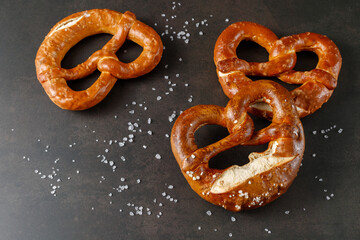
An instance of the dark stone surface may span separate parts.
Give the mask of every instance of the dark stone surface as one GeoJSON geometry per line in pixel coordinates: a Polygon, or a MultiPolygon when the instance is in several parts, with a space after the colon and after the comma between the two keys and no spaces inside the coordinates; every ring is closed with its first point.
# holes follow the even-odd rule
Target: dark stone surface
{"type": "MultiPolygon", "coordinates": [[[[359,97],[360,81],[358,72],[359,60],[359,1],[183,1],[173,10],[172,1],[95,1],[2,1],[0,11],[0,82],[0,239],[213,239],[228,239],[231,232],[233,239],[360,239],[359,220],[359,97]],[[171,152],[169,140],[165,135],[170,133],[173,122],[169,122],[168,117],[197,104],[214,104],[226,106],[227,100],[217,80],[213,58],[213,48],[218,35],[231,23],[244,20],[258,22],[268,27],[280,37],[308,31],[325,34],[335,42],[342,53],[343,65],[339,78],[338,86],[329,102],[320,110],[303,120],[306,137],[306,149],[300,173],[286,194],[267,206],[248,212],[232,213],[204,201],[192,191],[183,177],[171,152]],[[159,66],[149,74],[134,80],[118,81],[108,97],[98,105],[86,111],[76,112],[62,110],[51,102],[36,79],[34,61],[36,52],[44,37],[55,23],[72,13],[92,8],[108,8],[122,12],[129,10],[134,12],[138,19],[153,27],[161,34],[166,30],[178,32],[186,28],[191,35],[189,44],[165,34],[162,39],[166,48],[159,66]],[[128,129],[128,122],[138,123],[142,133],[136,131],[134,141],[121,148],[114,140],[120,141],[131,133],[128,129]],[[108,164],[100,163],[103,154],[107,160],[115,162],[117,168],[114,173],[108,164]],[[136,213],[135,206],[144,206],[143,215],[130,216],[130,212],[136,213]],[[162,195],[163,191],[179,201],[175,204],[162,195]],[[128,185],[128,189],[121,192],[113,190],[120,185],[128,185]],[[334,126],[325,137],[320,132],[334,126]],[[168,80],[176,84],[170,93],[168,80]],[[60,186],[53,197],[52,186],[60,186]],[[46,175],[56,172],[53,180],[46,175]],[[158,152],[161,156],[161,160],[154,158],[158,152]],[[200,24],[206,18],[208,26],[200,24]],[[152,215],[147,215],[146,207],[150,209],[152,215]],[[151,125],[147,123],[148,117],[152,119],[151,125]],[[205,214],[210,209],[212,216],[205,214]],[[149,129],[154,135],[147,135],[149,129]],[[159,102],[157,96],[163,96],[159,102]]],[[[66,56],[62,65],[70,67],[83,61],[109,39],[105,34],[81,41],[66,56]]],[[[200,146],[225,136],[221,128],[205,127],[197,135],[200,146]]],[[[224,161],[243,163],[251,148],[239,147],[222,156],[224,161]]],[[[141,50],[134,44],[126,44],[127,54],[121,49],[117,54],[122,60],[133,60],[141,50]]],[[[314,55],[305,54],[300,57],[299,68],[313,67],[314,55]]],[[[70,85],[75,89],[84,89],[96,79],[96,75],[70,85]]],[[[257,58],[263,52],[251,44],[257,58]]],[[[267,125],[262,119],[258,124],[267,125]]]]}

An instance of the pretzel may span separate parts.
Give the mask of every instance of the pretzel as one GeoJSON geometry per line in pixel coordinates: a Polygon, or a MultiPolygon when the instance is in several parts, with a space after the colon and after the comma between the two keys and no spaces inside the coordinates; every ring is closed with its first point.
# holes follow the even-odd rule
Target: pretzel
{"type": "Polygon", "coordinates": [[[304,150],[304,134],[303,129],[289,92],[280,85],[272,81],[264,80],[253,82],[244,83],[241,91],[230,100],[225,108],[214,105],[198,105],[184,111],[177,119],[172,129],[171,140],[172,150],[182,172],[192,189],[205,200],[229,210],[236,211],[251,209],[263,206],[277,198],[287,190],[296,176],[301,162],[304,150]],[[261,153],[252,152],[249,156],[250,162],[242,166],[234,165],[224,170],[209,168],[209,160],[221,152],[238,145],[257,145],[269,142],[268,149],[261,153]],[[195,131],[201,127],[210,124],[214,124],[226,127],[229,132],[228,136],[212,144],[202,148],[197,147],[194,137],[195,131]],[[247,111],[251,104],[260,100],[266,102],[273,108],[273,122],[267,127],[258,131],[254,132],[254,124],[247,111]]]}
{"type": "Polygon", "coordinates": [[[130,12],[120,13],[115,11],[104,9],[94,9],[73,14],[65,18],[56,24],[47,35],[41,45],[37,53],[35,61],[37,76],[47,94],[53,102],[61,108],[72,110],[83,110],[91,107],[102,101],[112,88],[118,79],[126,79],[135,78],[150,72],[159,62],[161,58],[163,47],[160,37],[152,28],[137,20],[134,14],[130,12]],[[69,49],[84,38],[101,33],[106,33],[114,35],[102,48],[94,53],[84,62],[71,69],[67,69],[61,68],[61,61],[69,49]],[[116,53],[123,44],[126,39],[130,40],[140,45],[144,49],[139,57],[132,62],[128,63],[124,63],[118,60],[116,53]],[[92,73],[97,69],[101,72],[100,76],[92,86],[85,90],[81,91],[74,91],[69,88],[66,81],[84,78],[92,73]]]}
{"type": "MultiPolygon", "coordinates": [[[[339,73],[341,68],[342,60],[339,50],[335,44],[326,36],[310,32],[284,37],[280,39],[269,29],[261,25],[250,22],[239,22],[231,25],[223,31],[217,40],[214,51],[214,61],[217,68],[217,73],[219,80],[226,95],[231,98],[241,91],[243,83],[251,81],[247,76],[275,76],[286,83],[302,85],[291,92],[295,104],[300,117],[306,116],[314,112],[327,102],[336,87],[339,73]],[[255,62],[248,62],[237,57],[236,53],[236,49],[242,40],[247,40],[255,42],[266,49],[269,54],[269,61],[263,63],[255,62]],[[312,71],[297,71],[293,70],[296,63],[296,52],[300,51],[311,51],[317,54],[319,60],[317,66],[312,71]]],[[[272,114],[266,103],[259,104],[255,103],[252,107],[252,111],[270,119],[272,114]]]]}

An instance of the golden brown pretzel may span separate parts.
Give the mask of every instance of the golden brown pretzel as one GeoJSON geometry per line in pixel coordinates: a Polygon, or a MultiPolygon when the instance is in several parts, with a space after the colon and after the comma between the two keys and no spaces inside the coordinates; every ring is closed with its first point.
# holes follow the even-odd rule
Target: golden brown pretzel
{"type": "Polygon", "coordinates": [[[117,79],[126,79],[138,77],[151,71],[159,62],[161,58],[163,47],[160,37],[152,28],[137,20],[134,14],[130,12],[121,13],[106,9],[94,9],[73,14],[65,18],[56,24],[46,36],[39,49],[36,56],[35,62],[38,79],[50,98],[55,104],[64,109],[75,110],[83,110],[91,107],[97,104],[107,95],[114,85],[117,79]],[[68,50],[81,40],[94,34],[105,33],[112,34],[113,36],[102,49],[95,52],[84,62],[71,69],[65,69],[61,68],[61,62],[68,50]],[[139,57],[132,62],[128,63],[120,62],[115,54],[127,39],[140,45],[144,49],[139,57]],[[68,87],[66,81],[85,77],[94,72],[97,68],[102,74],[93,85],[87,89],[82,91],[74,91],[68,87]]]}
{"type": "MultiPolygon", "coordinates": [[[[337,79],[341,68],[342,60],[340,53],[336,45],[328,37],[318,34],[309,32],[285,37],[278,39],[276,35],[269,29],[261,25],[250,22],[239,22],[231,25],[222,32],[216,43],[214,51],[214,61],[216,65],[218,78],[226,95],[231,98],[239,92],[242,88],[242,83],[252,81],[245,75],[260,76],[275,76],[285,82],[292,84],[303,84],[291,92],[300,117],[306,116],[312,113],[321,107],[330,97],[337,84],[337,79]],[[248,40],[253,41],[264,47],[269,54],[269,61],[264,63],[252,62],[248,62],[237,57],[236,52],[236,48],[242,40],[248,40]],[[293,70],[296,63],[296,52],[301,51],[311,51],[317,54],[319,60],[315,70],[301,72],[293,70]]],[[[271,110],[263,104],[254,104],[251,110],[267,117],[271,117],[271,110]]]]}
{"type": "Polygon", "coordinates": [[[225,108],[214,105],[201,105],[195,106],[183,112],[176,121],[172,129],[171,140],[172,150],[183,174],[193,190],[204,199],[214,204],[219,205],[231,211],[239,211],[243,209],[250,209],[265,205],[278,197],[286,191],[296,176],[301,162],[304,150],[304,136],[303,129],[289,92],[277,83],[265,80],[261,80],[243,84],[241,91],[231,99],[225,108]],[[258,145],[269,142],[268,150],[261,153],[253,153],[249,155],[250,162],[243,166],[235,165],[223,170],[209,168],[209,160],[216,155],[221,152],[238,145],[258,145]],[[267,127],[254,133],[254,124],[247,112],[249,105],[259,100],[267,102],[273,109],[273,122],[267,127]],[[208,124],[220,125],[228,129],[229,135],[215,143],[199,149],[195,143],[194,134],[197,129],[208,124]]]}

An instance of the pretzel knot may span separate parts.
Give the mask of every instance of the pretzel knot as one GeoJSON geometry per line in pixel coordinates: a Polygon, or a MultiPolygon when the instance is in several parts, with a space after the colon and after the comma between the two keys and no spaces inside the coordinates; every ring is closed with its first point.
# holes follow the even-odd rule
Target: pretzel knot
{"type": "MultiPolygon", "coordinates": [[[[341,68],[342,60],[340,53],[336,45],[328,37],[318,34],[309,32],[285,37],[278,39],[276,35],[269,29],[256,23],[246,22],[239,22],[231,25],[222,32],[216,43],[214,51],[214,61],[216,65],[218,78],[226,95],[230,98],[234,97],[242,88],[243,83],[251,81],[247,76],[275,76],[286,83],[295,84],[303,84],[291,92],[291,94],[300,117],[306,116],[314,112],[322,106],[329,99],[337,85],[337,79],[341,68]],[[242,40],[246,40],[253,41],[264,47],[269,54],[269,61],[261,63],[255,62],[248,62],[237,57],[236,53],[236,49],[242,40]],[[310,71],[297,71],[293,70],[296,63],[296,52],[300,51],[311,51],[317,54],[319,60],[316,68],[310,71]]],[[[254,104],[252,107],[252,112],[257,113],[270,119],[272,114],[270,109],[264,104],[254,104]]]]}
{"type": "Polygon", "coordinates": [[[41,45],[37,53],[35,61],[37,76],[44,89],[50,98],[55,104],[64,109],[75,110],[83,110],[92,107],[101,101],[110,91],[118,79],[126,79],[135,78],[150,72],[159,62],[161,58],[163,47],[160,37],[152,28],[137,20],[134,14],[130,12],[121,13],[105,9],[95,9],[73,14],[67,17],[56,24],[47,35],[41,45]],[[84,38],[101,33],[106,33],[114,35],[102,48],[94,53],[84,62],[71,69],[65,69],[61,68],[61,61],[69,49],[84,38]],[[118,60],[116,53],[123,44],[127,38],[128,39],[140,45],[144,49],[139,57],[132,62],[128,63],[124,63],[118,60]],[[94,84],[87,89],[82,91],[74,91],[68,87],[66,81],[84,78],[92,73],[97,69],[101,72],[100,76],[94,84]]]}
{"type": "Polygon", "coordinates": [[[176,121],[172,129],[171,142],[172,150],[183,174],[193,190],[206,200],[212,203],[233,211],[256,208],[264,205],[274,200],[286,191],[296,176],[301,162],[304,150],[304,136],[303,129],[289,92],[277,83],[265,80],[261,80],[254,82],[244,83],[241,91],[231,99],[225,108],[214,105],[201,105],[195,106],[183,112],[176,121]],[[242,166],[234,165],[224,170],[209,168],[209,160],[221,152],[238,145],[255,145],[269,143],[268,149],[261,153],[252,152],[249,156],[250,162],[242,166]],[[214,124],[226,127],[229,132],[228,136],[210,145],[199,149],[195,143],[194,134],[197,129],[208,124],[214,124]],[[247,111],[251,104],[259,101],[263,101],[269,104],[273,112],[273,122],[267,127],[255,132],[253,122],[247,111]]]}

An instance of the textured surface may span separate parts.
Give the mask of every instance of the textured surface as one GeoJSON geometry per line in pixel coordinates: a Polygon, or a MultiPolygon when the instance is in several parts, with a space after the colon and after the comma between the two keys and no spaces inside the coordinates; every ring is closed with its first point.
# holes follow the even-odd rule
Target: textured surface
{"type": "MultiPolygon", "coordinates": [[[[0,94],[0,239],[229,239],[358,239],[360,234],[359,219],[359,110],[360,81],[358,71],[360,53],[358,19],[360,6],[358,2],[329,1],[285,1],[281,4],[265,1],[196,1],[183,1],[173,9],[172,1],[118,1],[39,1],[15,1],[2,1],[0,12],[0,79],[1,83],[0,94]],[[217,79],[213,58],[213,50],[217,38],[228,25],[238,21],[254,21],[267,27],[280,37],[308,31],[326,35],[336,43],[343,57],[343,64],[338,81],[338,85],[329,101],[318,112],[302,119],[306,142],[304,158],[297,177],[287,192],[274,202],[262,208],[236,214],[208,203],[196,195],[187,184],[171,152],[169,135],[175,119],[180,111],[199,104],[215,104],[224,107],[228,101],[217,79]],[[50,101],[36,78],[34,61],[37,50],[52,26],[65,17],[73,13],[94,8],[108,8],[121,12],[128,10],[134,12],[139,20],[154,28],[160,35],[168,28],[169,35],[164,34],[162,38],[165,48],[161,62],[150,74],[130,81],[118,81],[107,97],[97,106],[82,112],[63,111],[50,101]],[[191,35],[178,40],[177,34],[186,29],[191,35]],[[136,206],[143,206],[142,215],[136,214],[136,206]],[[118,145],[124,137],[128,138],[123,148],[118,145]],[[109,161],[113,161],[117,167],[114,173],[109,161]],[[176,31],[173,42],[169,34],[176,31]],[[51,185],[60,187],[54,193],[51,185]],[[130,134],[134,135],[133,142],[129,142],[130,134]]],[[[111,38],[108,34],[83,40],[68,52],[62,64],[66,68],[71,68],[84,61],[111,38]]],[[[247,155],[251,152],[267,149],[265,144],[262,149],[255,147],[237,147],[215,157],[210,165],[224,168],[234,163],[245,164],[247,155]]],[[[200,147],[224,137],[225,131],[220,127],[203,127],[195,135],[200,147]]],[[[256,45],[240,45],[238,55],[250,61],[262,60],[264,51],[256,45]]],[[[134,44],[126,43],[127,54],[121,48],[117,55],[124,62],[134,59],[142,50],[134,44]]],[[[98,72],[84,80],[71,82],[71,88],[84,90],[98,78],[98,72]]],[[[299,69],[313,68],[315,64],[312,54],[301,54],[298,61],[299,69]]],[[[269,124],[259,118],[254,125],[259,129],[269,124]]]]}

